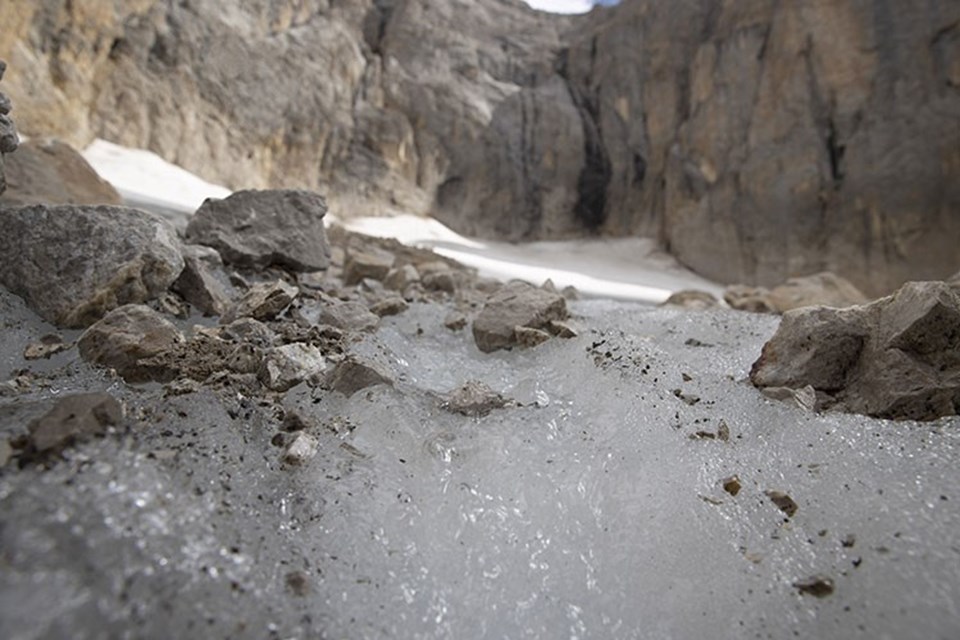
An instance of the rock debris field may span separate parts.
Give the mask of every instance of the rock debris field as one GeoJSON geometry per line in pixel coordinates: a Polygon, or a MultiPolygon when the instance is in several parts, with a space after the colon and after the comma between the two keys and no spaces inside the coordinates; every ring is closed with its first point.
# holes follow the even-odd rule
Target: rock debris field
{"type": "Polygon", "coordinates": [[[294,191],[249,191],[203,205],[182,234],[151,214],[118,207],[46,206],[0,209],[0,378],[0,636],[8,639],[190,637],[223,638],[658,638],[735,637],[954,638],[960,635],[960,329],[960,295],[947,283],[911,283],[889,298],[850,308],[800,307],[781,317],[722,308],[692,293],[660,308],[576,296],[576,291],[488,280],[433,253],[321,227],[326,205],[320,195],[294,191]]]}

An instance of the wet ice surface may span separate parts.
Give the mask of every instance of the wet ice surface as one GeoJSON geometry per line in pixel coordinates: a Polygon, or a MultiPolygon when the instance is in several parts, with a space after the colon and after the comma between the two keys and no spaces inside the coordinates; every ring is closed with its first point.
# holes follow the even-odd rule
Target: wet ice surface
{"type": "MultiPolygon", "coordinates": [[[[160,401],[157,390],[121,392],[136,420],[132,430],[80,447],[49,471],[4,469],[0,478],[0,636],[5,638],[106,637],[394,637],[587,638],[804,637],[951,638],[960,634],[960,456],[957,418],[927,424],[895,423],[842,415],[817,416],[765,399],[743,380],[763,341],[775,331],[777,319],[732,312],[690,313],[602,301],[573,303],[581,336],[525,351],[480,354],[468,333],[444,329],[445,308],[421,304],[392,319],[352,349],[385,364],[398,380],[394,388],[376,387],[350,397],[297,387],[281,403],[314,420],[321,453],[302,468],[282,465],[282,448],[271,443],[280,423],[275,405],[233,395],[223,404],[209,391],[160,401]],[[441,395],[469,380],[481,381],[521,403],[477,420],[443,411],[441,395]],[[815,574],[832,577],[836,592],[822,599],[800,594],[792,583],[815,574]],[[800,507],[789,521],[763,492],[786,491],[800,507]],[[724,492],[720,480],[736,473],[744,486],[735,498],[724,492]],[[690,438],[697,431],[715,433],[723,420],[731,439],[690,438]]],[[[77,365],[73,383],[103,389],[110,382],[77,365]]],[[[7,433],[23,428],[15,420],[2,424],[7,433]]],[[[50,389],[19,400],[43,400],[50,389]]]]}

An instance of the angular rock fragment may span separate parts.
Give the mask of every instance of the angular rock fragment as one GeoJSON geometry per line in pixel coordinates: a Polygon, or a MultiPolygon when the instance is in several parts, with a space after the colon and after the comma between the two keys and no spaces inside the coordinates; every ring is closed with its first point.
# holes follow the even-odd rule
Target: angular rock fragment
{"type": "Polygon", "coordinates": [[[514,329],[514,339],[517,346],[528,348],[532,348],[550,340],[551,334],[545,331],[528,327],[519,326],[514,329]]]}
{"type": "Polygon", "coordinates": [[[376,328],[379,323],[379,317],[370,311],[362,304],[355,302],[330,302],[321,308],[318,318],[319,323],[329,325],[339,329],[354,331],[367,331],[376,328]]]}
{"type": "Polygon", "coordinates": [[[100,392],[71,395],[61,398],[51,410],[28,425],[30,452],[37,454],[53,453],[92,436],[104,434],[108,427],[118,425],[123,421],[124,413],[122,405],[109,394],[100,392]]]}
{"type": "Polygon", "coordinates": [[[78,151],[62,141],[49,139],[31,139],[19,146],[16,153],[7,158],[5,167],[8,189],[0,200],[4,205],[21,206],[35,204],[58,205],[64,204],[85,205],[121,205],[123,201],[116,189],[101,178],[78,151]]]}
{"type": "Polygon", "coordinates": [[[742,487],[741,481],[737,475],[735,475],[725,478],[721,481],[723,489],[732,496],[737,496],[742,487]]]}
{"type": "Polygon", "coordinates": [[[83,360],[102,366],[114,368],[128,383],[139,383],[153,380],[163,382],[171,380],[174,376],[171,370],[155,362],[145,361],[164,353],[183,341],[183,337],[174,325],[145,305],[126,305],[113,310],[84,332],[78,342],[78,349],[83,360]]]}
{"type": "Polygon", "coordinates": [[[279,280],[271,283],[261,283],[254,285],[228,308],[221,318],[221,324],[229,324],[240,318],[248,317],[261,321],[273,319],[289,306],[299,293],[298,288],[279,280]]]}
{"type": "Polygon", "coordinates": [[[291,443],[284,452],[283,461],[288,464],[296,466],[300,466],[304,464],[314,457],[317,453],[319,448],[319,441],[313,436],[304,432],[298,432],[291,443]]]}
{"type": "Polygon", "coordinates": [[[380,384],[392,385],[393,381],[389,373],[375,363],[362,360],[354,356],[349,356],[339,363],[326,377],[323,384],[324,388],[342,393],[346,396],[350,396],[363,389],[380,384]]]}
{"type": "Polygon", "coordinates": [[[458,331],[464,328],[468,322],[467,318],[464,314],[457,311],[452,311],[444,318],[444,326],[453,331],[458,331]]]}
{"type": "Polygon", "coordinates": [[[483,309],[473,322],[473,335],[479,349],[487,353],[517,345],[516,327],[540,329],[548,325],[550,321],[563,320],[567,317],[566,302],[562,296],[548,292],[523,282],[512,282],[503,286],[489,297],[483,309]]]}
{"type": "Polygon", "coordinates": [[[811,595],[818,598],[826,597],[832,594],[835,589],[834,581],[828,576],[817,574],[794,582],[793,585],[801,594],[811,595]]]}
{"type": "Polygon", "coordinates": [[[237,192],[224,199],[207,199],[193,217],[187,227],[186,236],[189,242],[216,248],[225,262],[241,268],[258,269],[274,265],[296,271],[313,271],[325,269],[329,264],[330,252],[322,220],[327,211],[326,200],[314,192],[295,190],[248,190],[237,192]]]}
{"type": "Polygon", "coordinates": [[[765,491],[765,495],[784,513],[789,517],[793,517],[798,510],[798,506],[794,500],[787,494],[781,491],[773,490],[765,491]]]}
{"type": "Polygon", "coordinates": [[[24,359],[29,360],[45,359],[70,348],[72,344],[64,342],[61,336],[54,334],[49,334],[41,337],[39,341],[28,344],[24,351],[23,355],[24,359]]]}
{"type": "Polygon", "coordinates": [[[172,285],[172,289],[180,294],[188,302],[194,306],[202,313],[207,316],[224,314],[234,295],[234,289],[223,269],[223,264],[219,254],[215,249],[201,245],[185,245],[182,250],[185,265],[180,275],[172,285]]]}
{"type": "Polygon", "coordinates": [[[762,287],[753,287],[745,285],[731,285],[725,289],[723,296],[725,302],[733,309],[757,313],[775,313],[776,311],[769,299],[769,290],[762,287]]]}
{"type": "Polygon", "coordinates": [[[346,255],[343,271],[343,279],[344,285],[349,286],[355,285],[368,278],[377,281],[382,281],[388,274],[394,262],[394,256],[388,252],[376,250],[351,250],[346,255]]]}
{"type": "Polygon", "coordinates": [[[451,294],[455,293],[458,288],[458,280],[457,275],[453,270],[448,269],[440,271],[425,273],[421,278],[421,283],[427,291],[445,292],[451,294]]]}
{"type": "Polygon", "coordinates": [[[787,387],[765,387],[761,388],[761,393],[768,398],[775,400],[792,404],[805,411],[815,411],[817,404],[816,390],[810,385],[798,389],[794,389],[787,387]]]}
{"type": "Polygon", "coordinates": [[[868,303],[868,298],[849,281],[831,272],[822,272],[813,275],[788,279],[786,282],[771,289],[769,293],[769,302],[775,311],[782,313],[792,309],[808,306],[823,306],[841,308],[868,303]]]}
{"type": "Polygon", "coordinates": [[[104,206],[35,206],[0,210],[0,284],[21,297],[43,318],[62,327],[82,328],[90,325],[110,310],[125,304],[146,302],[164,293],[181,272],[184,264],[175,232],[168,224],[144,212],[127,208],[104,206]]]}
{"type": "Polygon", "coordinates": [[[236,320],[225,326],[221,327],[219,333],[222,338],[232,340],[236,342],[245,342],[261,348],[266,348],[274,345],[277,339],[276,334],[265,324],[253,318],[245,317],[236,320]]]}
{"type": "Polygon", "coordinates": [[[808,386],[814,389],[818,401],[831,408],[890,419],[929,420],[958,413],[960,405],[960,293],[943,282],[906,283],[896,294],[867,305],[839,310],[817,307],[798,309],[786,313],[775,335],[764,345],[761,355],[751,369],[751,380],[756,387],[786,387],[798,392],[808,386]]]}
{"type": "Polygon", "coordinates": [[[377,302],[370,307],[370,311],[379,317],[383,317],[397,315],[406,311],[409,307],[409,302],[398,296],[390,296],[377,302]]]}
{"type": "Polygon", "coordinates": [[[420,281],[420,274],[414,265],[407,264],[390,270],[383,280],[384,285],[388,288],[402,292],[409,286],[420,281]]]}
{"type": "Polygon", "coordinates": [[[302,343],[294,343],[273,348],[266,352],[259,368],[258,375],[259,380],[268,388],[275,391],[285,391],[300,383],[314,378],[323,372],[327,365],[322,353],[314,346],[302,343]]]}
{"type": "Polygon", "coordinates": [[[448,411],[472,417],[482,417],[488,415],[492,410],[506,407],[512,402],[483,383],[478,381],[469,381],[447,395],[446,400],[441,406],[448,411]]]}

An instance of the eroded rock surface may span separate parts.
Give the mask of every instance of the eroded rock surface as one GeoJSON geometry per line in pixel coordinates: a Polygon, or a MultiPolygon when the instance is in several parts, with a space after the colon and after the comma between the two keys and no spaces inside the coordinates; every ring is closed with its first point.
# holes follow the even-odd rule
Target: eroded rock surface
{"type": "Polygon", "coordinates": [[[144,212],[128,208],[105,206],[34,206],[0,210],[0,284],[21,297],[43,318],[62,327],[86,327],[109,311],[124,304],[147,302],[165,292],[179,275],[184,265],[175,233],[168,224],[144,212]]]}
{"type": "Polygon", "coordinates": [[[808,386],[826,397],[825,405],[838,409],[882,418],[924,420],[955,414],[960,410],[960,294],[944,282],[918,282],[905,285],[895,294],[867,305],[842,309],[807,307],[786,313],[775,335],[765,345],[750,374],[751,381],[758,387],[785,387],[799,391],[808,386]]]}
{"type": "Polygon", "coordinates": [[[186,237],[190,242],[215,248],[226,263],[242,268],[255,269],[275,265],[294,271],[312,271],[324,269],[329,265],[330,252],[322,220],[327,211],[326,201],[320,194],[300,190],[239,191],[224,199],[207,199],[191,219],[186,230],[186,237]]]}

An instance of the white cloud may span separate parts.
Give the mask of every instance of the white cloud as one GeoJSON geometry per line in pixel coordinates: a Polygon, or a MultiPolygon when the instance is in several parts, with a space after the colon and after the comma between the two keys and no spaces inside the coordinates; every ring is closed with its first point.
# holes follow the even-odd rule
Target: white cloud
{"type": "Polygon", "coordinates": [[[569,14],[584,13],[588,12],[594,4],[592,0],[524,0],[533,8],[549,12],[569,14]]]}

